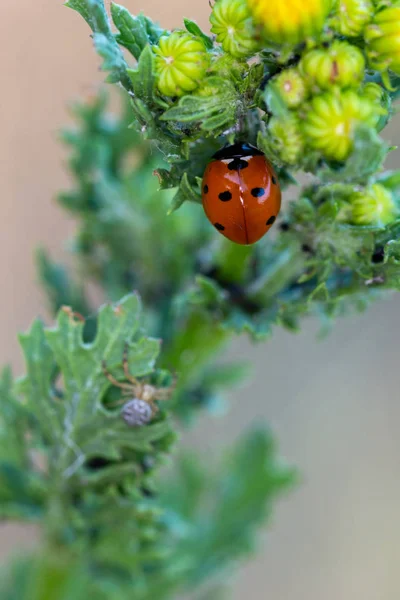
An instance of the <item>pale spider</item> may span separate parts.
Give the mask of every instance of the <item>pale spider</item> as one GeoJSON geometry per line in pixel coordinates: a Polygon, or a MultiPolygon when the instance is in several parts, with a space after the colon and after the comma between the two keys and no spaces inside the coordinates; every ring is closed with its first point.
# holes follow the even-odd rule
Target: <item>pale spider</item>
{"type": "Polygon", "coordinates": [[[110,373],[104,360],[102,362],[102,367],[105,377],[115,386],[123,390],[122,398],[118,403],[123,403],[121,413],[124,420],[130,427],[138,427],[149,423],[159,410],[156,401],[161,401],[168,400],[172,394],[176,386],[176,377],[171,386],[167,388],[158,388],[147,383],[141,382],[129,373],[128,353],[129,348],[126,343],[124,350],[122,364],[126,382],[120,382],[110,373]],[[126,398],[131,398],[127,403],[126,398]]]}

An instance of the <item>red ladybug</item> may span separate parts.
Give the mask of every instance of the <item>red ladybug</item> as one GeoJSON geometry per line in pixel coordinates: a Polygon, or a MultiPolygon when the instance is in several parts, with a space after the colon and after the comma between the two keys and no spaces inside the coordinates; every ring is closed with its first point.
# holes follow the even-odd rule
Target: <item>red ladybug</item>
{"type": "Polygon", "coordinates": [[[226,237],[236,243],[246,245],[253,244],[263,237],[274,223],[281,207],[281,191],[275,171],[262,152],[253,146],[245,143],[236,143],[217,152],[207,167],[204,175],[202,191],[202,199],[205,212],[212,225],[226,237]]]}

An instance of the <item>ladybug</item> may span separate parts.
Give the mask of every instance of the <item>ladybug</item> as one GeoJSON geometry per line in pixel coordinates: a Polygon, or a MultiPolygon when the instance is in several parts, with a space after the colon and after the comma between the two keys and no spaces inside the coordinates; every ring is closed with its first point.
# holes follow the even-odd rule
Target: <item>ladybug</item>
{"type": "Polygon", "coordinates": [[[230,146],[225,147],[216,153],[206,169],[203,180],[202,189],[202,197],[203,207],[207,217],[214,227],[230,240],[238,244],[248,245],[253,244],[262,238],[274,223],[280,210],[281,204],[281,191],[275,171],[262,152],[252,145],[245,143],[237,143],[230,146]]]}

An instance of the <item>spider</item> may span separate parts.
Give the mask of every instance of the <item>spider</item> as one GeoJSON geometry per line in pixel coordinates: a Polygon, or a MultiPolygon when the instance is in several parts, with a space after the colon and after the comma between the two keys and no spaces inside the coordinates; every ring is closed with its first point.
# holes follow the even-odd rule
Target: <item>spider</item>
{"type": "Polygon", "coordinates": [[[124,403],[121,413],[123,418],[128,425],[134,427],[142,426],[149,423],[159,410],[156,401],[161,401],[168,400],[172,394],[176,386],[176,377],[171,386],[167,388],[158,388],[147,383],[142,383],[129,373],[128,353],[129,348],[127,343],[124,348],[122,364],[126,382],[120,382],[110,373],[104,360],[102,362],[102,368],[105,376],[114,386],[123,390],[122,397],[120,401],[124,403]],[[127,403],[126,398],[131,398],[127,403]]]}

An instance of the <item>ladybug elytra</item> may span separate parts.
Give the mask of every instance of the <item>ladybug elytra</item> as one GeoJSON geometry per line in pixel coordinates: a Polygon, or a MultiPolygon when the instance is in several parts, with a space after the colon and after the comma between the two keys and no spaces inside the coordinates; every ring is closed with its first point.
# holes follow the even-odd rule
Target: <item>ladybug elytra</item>
{"type": "Polygon", "coordinates": [[[281,191],[275,171],[262,152],[250,144],[238,143],[224,148],[216,153],[206,169],[203,180],[202,195],[203,207],[208,218],[214,227],[230,240],[236,243],[246,245],[253,244],[262,238],[268,231],[275,221],[281,206],[281,191]]]}

